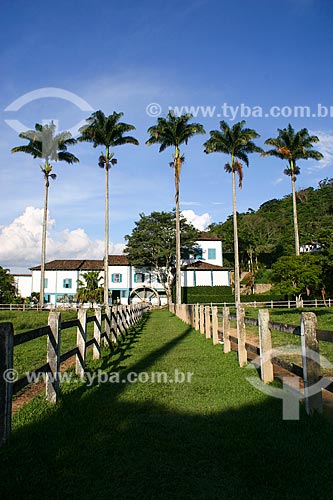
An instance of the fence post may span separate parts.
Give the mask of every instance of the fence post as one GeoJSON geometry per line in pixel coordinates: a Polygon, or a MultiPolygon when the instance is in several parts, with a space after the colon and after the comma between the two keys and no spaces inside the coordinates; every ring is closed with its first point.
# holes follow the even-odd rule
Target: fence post
{"type": "Polygon", "coordinates": [[[309,391],[320,379],[320,364],[319,347],[317,339],[317,319],[315,314],[310,312],[301,313],[301,334],[302,356],[304,389],[306,412],[310,415],[316,412],[322,413],[322,390],[319,388],[314,394],[310,395],[309,391]]]}
{"type": "Polygon", "coordinates": [[[79,325],[77,328],[77,344],[78,352],[76,356],[76,374],[83,378],[85,370],[86,350],[86,310],[82,308],[78,308],[78,315],[79,325]]]}
{"type": "Polygon", "coordinates": [[[14,375],[13,368],[14,333],[12,323],[5,322],[0,324],[0,447],[6,443],[9,440],[11,432],[12,410],[12,402],[13,382],[9,376],[10,374],[14,375]]]}
{"type": "Polygon", "coordinates": [[[210,306],[206,306],[205,309],[205,335],[206,339],[210,339],[211,337],[211,330],[210,311],[210,306]]]}
{"type": "Polygon", "coordinates": [[[111,309],[109,305],[106,305],[105,308],[105,330],[104,345],[105,347],[109,347],[110,345],[110,340],[111,320],[111,309]]]}
{"type": "Polygon", "coordinates": [[[223,312],[223,335],[224,349],[224,353],[227,353],[231,351],[230,332],[230,312],[228,307],[224,305],[223,312]]]}
{"type": "Polygon", "coordinates": [[[95,311],[94,332],[94,339],[95,341],[93,345],[93,360],[101,359],[100,358],[100,347],[101,343],[102,321],[102,317],[101,308],[96,308],[95,311]]]}
{"type": "Polygon", "coordinates": [[[217,306],[213,306],[212,309],[212,329],[213,345],[217,345],[218,343],[218,308],[217,306]]]}
{"type": "Polygon", "coordinates": [[[195,304],[194,309],[195,312],[194,313],[195,316],[194,321],[194,326],[195,330],[199,330],[199,304],[195,304]]]}
{"type": "Polygon", "coordinates": [[[204,306],[202,305],[200,305],[200,333],[203,334],[205,333],[205,329],[204,322],[205,324],[204,311],[204,306]]]}
{"type": "Polygon", "coordinates": [[[111,309],[111,337],[113,342],[116,343],[117,341],[117,333],[118,335],[117,328],[117,306],[112,306],[111,309]]]}
{"type": "Polygon", "coordinates": [[[269,328],[269,311],[266,309],[259,309],[258,314],[259,336],[260,356],[261,374],[261,378],[264,383],[271,383],[274,379],[273,366],[271,359],[272,342],[271,339],[271,332],[269,328]]]}
{"type": "Polygon", "coordinates": [[[245,311],[242,306],[238,305],[237,310],[237,327],[238,349],[238,356],[239,366],[242,367],[247,363],[247,353],[245,345],[246,339],[245,315],[245,311]]]}
{"type": "Polygon", "coordinates": [[[46,399],[55,405],[57,401],[59,393],[59,382],[60,360],[60,340],[61,318],[60,313],[50,312],[48,318],[48,323],[50,330],[47,339],[47,359],[50,369],[46,374],[46,399]]]}

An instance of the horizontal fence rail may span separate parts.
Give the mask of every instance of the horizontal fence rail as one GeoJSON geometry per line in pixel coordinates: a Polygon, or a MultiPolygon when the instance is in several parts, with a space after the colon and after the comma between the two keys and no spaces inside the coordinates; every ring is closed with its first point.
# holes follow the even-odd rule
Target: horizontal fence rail
{"type": "MultiPolygon", "coordinates": [[[[283,301],[268,300],[264,301],[251,301],[251,296],[242,296],[244,300],[244,297],[248,297],[248,301],[241,301],[243,307],[266,308],[310,308],[333,307],[333,299],[312,299],[289,300],[283,301]]],[[[65,304],[57,304],[58,307],[45,305],[42,309],[38,304],[32,306],[24,304],[0,304],[0,310],[23,311],[29,311],[33,310],[35,311],[65,310],[69,310],[73,309],[76,310],[80,308],[79,304],[74,303],[69,305],[65,304]]],[[[215,302],[217,303],[207,302],[202,305],[206,305],[222,307],[235,307],[235,302],[215,302]]]]}
{"type": "Polygon", "coordinates": [[[78,319],[62,322],[60,312],[49,312],[48,325],[39,328],[14,335],[13,323],[0,323],[0,446],[4,445],[9,439],[11,431],[12,409],[12,397],[28,385],[42,373],[46,373],[46,399],[53,403],[57,402],[59,395],[59,375],[61,363],[75,356],[76,360],[76,374],[83,377],[85,371],[86,353],[88,347],[93,346],[93,359],[99,359],[102,338],[106,346],[112,348],[114,344],[123,338],[127,331],[139,321],[151,306],[144,303],[125,306],[120,305],[112,307],[106,307],[103,315],[100,308],[96,308],[93,316],[87,317],[87,308],[78,309],[78,319]],[[8,375],[15,372],[14,368],[14,351],[15,347],[41,337],[46,337],[47,343],[47,356],[46,363],[34,369],[15,381],[11,381],[8,375]],[[60,342],[62,332],[73,327],[77,327],[77,346],[60,355],[60,342]],[[87,340],[87,323],[94,323],[93,338],[87,340]]]}
{"type": "MultiPolygon", "coordinates": [[[[313,312],[301,312],[300,317],[300,326],[283,324],[269,321],[269,309],[258,309],[258,319],[252,318],[245,318],[245,312],[243,302],[238,309],[237,315],[231,314],[229,307],[224,306],[222,315],[219,311],[217,305],[212,306],[200,304],[187,305],[183,304],[170,304],[169,311],[191,326],[209,339],[213,338],[213,344],[222,343],[224,347],[224,354],[234,350],[238,352],[239,365],[243,366],[250,360],[259,360],[260,372],[263,383],[267,384],[274,380],[274,373],[273,366],[282,368],[296,376],[297,382],[302,379],[304,386],[304,397],[302,391],[298,401],[304,399],[307,413],[311,415],[316,412],[322,413],[322,388],[333,393],[333,378],[321,376],[321,359],[319,353],[319,340],[333,342],[333,331],[317,330],[317,318],[313,312]],[[301,352],[302,366],[279,356],[291,353],[284,351],[284,347],[272,349],[271,329],[301,337],[301,352]],[[259,347],[246,341],[246,324],[258,327],[259,337],[259,347]],[[236,321],[237,336],[233,335],[230,326],[232,320],[236,321]]],[[[288,413],[283,405],[283,418],[292,420],[299,417],[299,408],[288,413]]],[[[287,376],[288,381],[293,379],[287,376]]]]}
{"type": "MultiPolygon", "coordinates": [[[[273,321],[269,321],[269,329],[283,333],[292,334],[297,336],[301,336],[301,327],[293,325],[286,324],[273,321]]],[[[321,341],[333,342],[333,331],[327,330],[323,330],[317,329],[317,339],[321,341]]],[[[258,319],[252,318],[245,318],[244,320],[247,325],[258,327],[259,323],[258,319]]],[[[230,319],[236,322],[237,318],[236,315],[230,313],[230,319]]],[[[224,314],[219,314],[220,318],[224,314]]]]}

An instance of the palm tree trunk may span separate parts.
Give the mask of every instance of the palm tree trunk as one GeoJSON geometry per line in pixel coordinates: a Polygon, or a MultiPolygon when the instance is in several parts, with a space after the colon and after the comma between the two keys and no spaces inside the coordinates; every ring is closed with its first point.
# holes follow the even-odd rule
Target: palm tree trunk
{"type": "Polygon", "coordinates": [[[49,182],[48,177],[45,177],[44,198],[43,220],[42,233],[42,239],[41,262],[41,267],[40,290],[40,295],[39,304],[41,308],[43,308],[44,302],[44,293],[45,271],[46,249],[47,223],[48,201],[48,194],[49,182]]]}
{"type": "Polygon", "coordinates": [[[109,152],[107,148],[106,155],[107,160],[105,166],[105,227],[104,242],[105,246],[104,251],[104,305],[107,306],[109,302],[109,287],[108,264],[109,240],[109,171],[108,156],[109,152]]]}
{"type": "Polygon", "coordinates": [[[234,252],[235,268],[234,272],[235,292],[235,304],[237,309],[240,302],[240,286],[239,265],[239,261],[238,238],[238,230],[237,219],[236,196],[236,184],[235,173],[232,169],[232,192],[233,214],[233,218],[234,240],[234,252]]]}
{"type": "Polygon", "coordinates": [[[295,246],[295,250],[296,256],[299,256],[300,254],[299,233],[298,224],[297,208],[296,197],[295,182],[295,178],[293,172],[292,173],[291,177],[292,189],[292,194],[293,208],[294,228],[295,246]]]}
{"type": "Polygon", "coordinates": [[[238,238],[237,216],[236,199],[236,183],[234,167],[234,158],[232,158],[232,177],[233,209],[234,242],[235,270],[235,300],[237,321],[236,321],[238,345],[237,349],[238,351],[238,359],[240,367],[243,367],[247,362],[247,353],[245,345],[246,339],[246,332],[244,318],[244,310],[241,306],[240,293],[240,276],[239,261],[238,238]]]}
{"type": "Polygon", "coordinates": [[[180,251],[180,221],[179,198],[179,176],[177,172],[177,165],[175,162],[175,189],[176,187],[175,195],[176,217],[176,304],[181,304],[181,271],[180,262],[181,258],[180,251]]]}

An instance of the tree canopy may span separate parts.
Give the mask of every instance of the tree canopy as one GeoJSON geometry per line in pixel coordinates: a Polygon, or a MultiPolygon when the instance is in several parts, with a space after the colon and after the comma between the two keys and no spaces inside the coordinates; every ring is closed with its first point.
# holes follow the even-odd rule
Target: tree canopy
{"type": "MultiPolygon", "coordinates": [[[[293,215],[292,211],[291,194],[281,199],[274,199],[266,201],[255,211],[249,208],[247,212],[238,213],[238,229],[240,260],[242,269],[248,270],[250,257],[249,252],[253,249],[253,257],[259,266],[270,267],[280,257],[294,254],[293,215]]],[[[300,240],[301,246],[313,243],[328,248],[333,245],[333,179],[323,179],[317,189],[310,187],[297,191],[300,240]]],[[[232,217],[230,216],[223,222],[210,224],[209,231],[223,239],[224,261],[226,265],[233,265],[233,244],[232,217]]]]}
{"type": "Polygon", "coordinates": [[[100,282],[103,278],[100,275],[100,271],[89,271],[81,274],[81,278],[78,282],[78,286],[76,296],[77,300],[82,303],[89,302],[93,305],[93,303],[99,303],[103,302],[104,287],[100,286],[100,282]]]}
{"type": "MultiPolygon", "coordinates": [[[[152,267],[155,271],[161,283],[165,288],[168,297],[171,297],[171,290],[174,283],[175,275],[175,266],[176,244],[175,212],[153,212],[148,215],[141,213],[139,221],[135,222],[135,226],[131,235],[126,235],[125,238],[127,245],[124,252],[128,257],[131,264],[143,267],[152,267]]],[[[195,243],[199,239],[200,232],[193,227],[190,223],[186,222],[185,218],[181,217],[180,221],[181,229],[181,252],[184,259],[190,251],[190,253],[196,254],[195,243]]]]}
{"type": "Polygon", "coordinates": [[[8,269],[2,268],[0,265],[0,303],[6,304],[15,302],[17,299],[17,292],[15,284],[13,275],[11,275],[8,269]]]}

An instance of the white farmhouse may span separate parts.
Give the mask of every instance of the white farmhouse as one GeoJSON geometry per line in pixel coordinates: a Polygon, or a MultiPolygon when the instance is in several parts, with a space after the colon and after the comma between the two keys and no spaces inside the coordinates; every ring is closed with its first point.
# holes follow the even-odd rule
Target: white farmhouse
{"type": "MultiPolygon", "coordinates": [[[[109,255],[109,279],[110,299],[112,303],[119,302],[123,304],[145,300],[158,304],[163,304],[167,302],[165,291],[159,280],[155,271],[147,268],[130,265],[127,257],[123,255],[109,255]]],[[[230,286],[230,269],[223,267],[222,240],[207,233],[202,233],[200,238],[195,256],[189,255],[182,262],[182,287],[205,286],[230,286]]],[[[58,304],[71,303],[77,291],[78,281],[82,279],[82,274],[88,271],[99,271],[102,278],[104,274],[102,260],[83,260],[56,260],[46,263],[44,288],[45,294],[45,302],[54,306],[58,304]]],[[[27,296],[33,291],[38,293],[40,285],[40,266],[31,268],[30,288],[26,286],[25,290],[29,289],[27,296]]]]}

